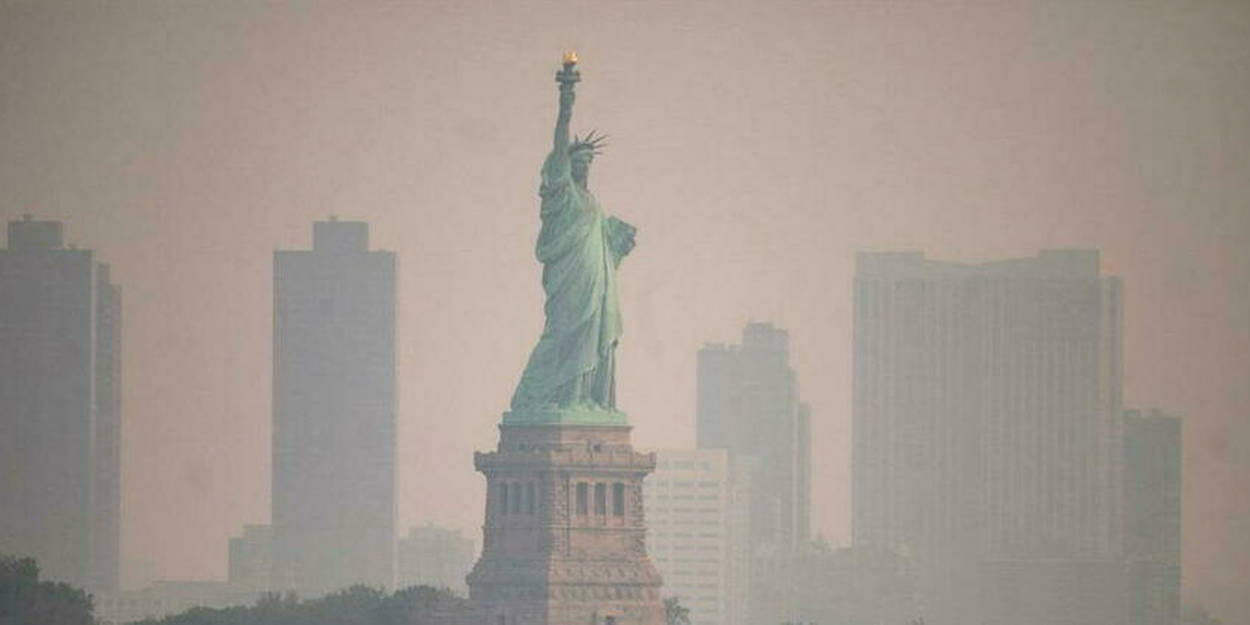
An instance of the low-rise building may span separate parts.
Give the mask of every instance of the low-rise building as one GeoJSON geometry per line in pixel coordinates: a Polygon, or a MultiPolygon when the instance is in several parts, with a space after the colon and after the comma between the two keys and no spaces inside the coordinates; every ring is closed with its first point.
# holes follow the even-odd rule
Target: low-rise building
{"type": "Polygon", "coordinates": [[[460,531],[428,524],[424,526],[410,528],[407,537],[400,539],[398,546],[398,584],[400,588],[423,585],[448,589],[465,596],[468,590],[465,578],[473,566],[476,556],[475,541],[463,536],[460,531]]]}

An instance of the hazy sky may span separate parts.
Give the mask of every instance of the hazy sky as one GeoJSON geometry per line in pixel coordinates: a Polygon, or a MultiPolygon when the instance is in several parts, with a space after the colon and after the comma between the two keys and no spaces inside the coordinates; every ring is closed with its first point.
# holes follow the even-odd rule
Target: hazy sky
{"type": "Polygon", "coordinates": [[[613,141],[592,172],[591,184],[606,209],[639,227],[638,244],[619,274],[626,330],[619,354],[618,402],[631,415],[639,448],[693,445],[695,351],[702,343],[734,341],[749,318],[789,328],[802,396],[813,405],[814,528],[837,544],[849,540],[850,289],[856,250],[923,250],[934,258],[971,261],[1029,255],[1047,247],[1095,247],[1125,286],[1125,405],[1167,409],[1185,418],[1185,582],[1188,592],[1232,623],[1250,618],[1250,306],[1250,3],[1136,1],[1005,3],[564,2],[552,3],[0,2],[0,218],[27,214],[65,221],[69,240],[98,251],[124,289],[123,571],[131,585],[154,578],[224,578],[228,535],[269,518],[272,251],[309,247],[312,221],[334,214],[371,223],[373,246],[399,253],[400,527],[428,520],[461,528],[479,541],[484,480],[472,470],[472,451],[494,446],[497,422],[542,325],[539,267],[533,258],[539,165],[550,146],[559,53],[575,46],[584,63],[573,127],[607,131],[613,141]]]}

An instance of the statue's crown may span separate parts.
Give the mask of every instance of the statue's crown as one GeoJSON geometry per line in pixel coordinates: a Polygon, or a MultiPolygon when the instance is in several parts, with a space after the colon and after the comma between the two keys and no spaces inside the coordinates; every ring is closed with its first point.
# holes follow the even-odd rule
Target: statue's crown
{"type": "Polygon", "coordinates": [[[607,146],[606,139],[606,135],[596,135],[596,131],[592,130],[584,137],[578,137],[575,135],[569,147],[569,153],[573,154],[579,151],[589,150],[592,155],[597,155],[601,153],[602,148],[607,146]]]}

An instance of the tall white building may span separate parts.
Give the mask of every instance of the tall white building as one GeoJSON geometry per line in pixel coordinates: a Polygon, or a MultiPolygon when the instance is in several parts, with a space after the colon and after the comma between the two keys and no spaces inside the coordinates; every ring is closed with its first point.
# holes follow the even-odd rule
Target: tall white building
{"type": "Polygon", "coordinates": [[[272,495],[273,589],[293,589],[308,597],[356,584],[393,587],[395,572],[395,473],[396,383],[395,316],[396,265],[394,252],[368,250],[368,224],[333,220],[314,223],[313,250],[276,251],[274,269],[273,476],[272,495]]]}
{"type": "Polygon", "coordinates": [[[677,597],[682,605],[690,609],[693,625],[736,625],[747,622],[744,605],[747,589],[747,530],[749,515],[747,496],[749,472],[735,466],[726,450],[658,450],[656,469],[646,480],[644,491],[644,509],[648,524],[647,549],[664,580],[663,594],[667,597],[677,597]]]}
{"type": "Polygon", "coordinates": [[[904,550],[918,558],[930,607],[927,623],[980,622],[975,594],[982,578],[1007,572],[1023,581],[1073,567],[1100,572],[1121,553],[1121,290],[1118,278],[1101,275],[1098,251],[1052,250],[1034,257],[977,264],[938,263],[918,253],[867,253],[859,255],[855,282],[853,394],[853,539],[856,546],[904,550]],[[1051,562],[1031,570],[1027,562],[1051,562]]]}
{"type": "Polygon", "coordinates": [[[62,223],[25,218],[8,223],[8,247],[0,250],[0,477],[0,553],[35,557],[45,579],[66,582],[98,593],[116,590],[119,572],[120,463],[120,372],[121,289],[110,281],[109,266],[96,262],[94,252],[64,245],[62,223]]]}

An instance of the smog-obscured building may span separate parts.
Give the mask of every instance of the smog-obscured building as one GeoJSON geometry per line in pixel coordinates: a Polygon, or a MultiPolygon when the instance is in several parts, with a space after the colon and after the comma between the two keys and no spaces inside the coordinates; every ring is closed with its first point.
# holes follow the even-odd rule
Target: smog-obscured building
{"type": "Polygon", "coordinates": [[[1180,419],[1155,410],[1128,410],[1125,414],[1125,511],[1125,554],[1129,570],[1130,622],[1136,625],[1174,625],[1180,621],[1182,567],[1181,550],[1182,509],[1182,423],[1180,419]]]}
{"type": "Polygon", "coordinates": [[[25,218],[8,223],[8,248],[0,250],[0,475],[0,552],[35,557],[45,579],[62,581],[100,593],[116,589],[119,577],[121,288],[111,282],[108,265],[98,263],[92,251],[64,245],[62,223],[25,218]]]}
{"type": "MultiPolygon", "coordinates": [[[[1122,580],[1112,579],[1122,553],[1121,296],[1119,279],[1101,274],[1098,251],[1052,249],[1035,257],[974,264],[932,261],[917,253],[863,253],[858,258],[854,297],[853,406],[853,539],[855,547],[903,551],[916,557],[925,620],[932,625],[975,622],[1035,623],[1020,613],[997,614],[995,594],[1029,587],[1032,614],[1069,610],[1074,603],[1061,580],[1084,579],[1106,584],[1101,591],[1085,584],[1082,590],[1115,602],[1123,595],[1122,580]]],[[[1090,597],[1087,616],[1102,618],[1109,610],[1090,597]]]]}
{"type": "Polygon", "coordinates": [[[410,527],[407,537],[399,539],[398,548],[398,587],[403,588],[422,585],[449,589],[462,596],[467,596],[468,589],[465,579],[472,568],[477,556],[474,541],[462,535],[460,531],[428,524],[420,527],[410,527]]]}
{"type": "Polygon", "coordinates": [[[330,220],[314,223],[313,250],[277,251],[274,260],[273,477],[272,489],[273,587],[277,590],[294,589],[306,597],[358,584],[392,588],[395,574],[395,462],[396,393],[395,315],[396,261],[393,252],[369,250],[367,223],[330,220]]]}
{"type": "Polygon", "coordinates": [[[228,544],[228,583],[241,588],[260,591],[270,591],[273,568],[273,538],[272,525],[245,525],[241,536],[231,537],[228,544]]]}
{"type": "Polygon", "coordinates": [[[768,323],[751,322],[744,327],[741,345],[707,345],[699,350],[697,365],[697,448],[728,450],[732,462],[750,467],[748,531],[743,544],[750,553],[746,618],[751,622],[796,619],[794,589],[787,573],[808,540],[810,508],[810,415],[807,405],[800,401],[796,377],[789,363],[789,333],[768,323]]]}

